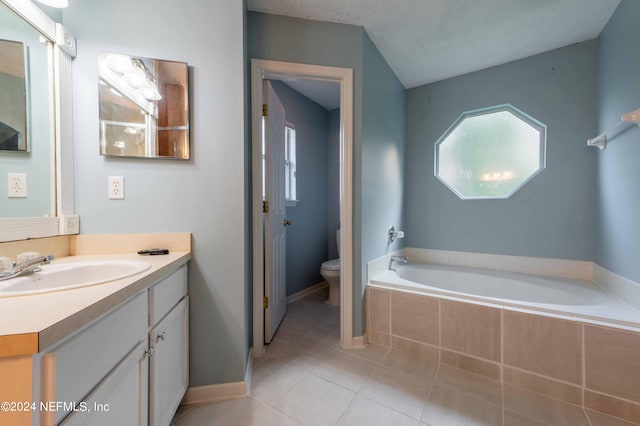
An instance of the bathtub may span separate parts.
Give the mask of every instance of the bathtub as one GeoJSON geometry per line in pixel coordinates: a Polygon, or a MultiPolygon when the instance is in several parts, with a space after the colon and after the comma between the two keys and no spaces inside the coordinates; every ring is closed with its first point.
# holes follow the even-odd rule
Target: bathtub
{"type": "Polygon", "coordinates": [[[529,312],[568,319],[577,320],[640,332],[640,311],[625,303],[594,282],[585,280],[539,276],[483,269],[442,265],[412,263],[402,264],[394,263],[394,270],[387,270],[371,279],[367,285],[379,288],[392,289],[496,307],[529,312]]]}

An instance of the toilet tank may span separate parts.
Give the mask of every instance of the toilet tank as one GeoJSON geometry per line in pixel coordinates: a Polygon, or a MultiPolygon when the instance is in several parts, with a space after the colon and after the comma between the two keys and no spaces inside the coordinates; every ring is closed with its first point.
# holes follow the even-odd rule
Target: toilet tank
{"type": "Polygon", "coordinates": [[[341,245],[340,243],[341,239],[341,231],[339,228],[336,232],[336,236],[337,248],[338,257],[340,257],[340,253],[341,245]]]}

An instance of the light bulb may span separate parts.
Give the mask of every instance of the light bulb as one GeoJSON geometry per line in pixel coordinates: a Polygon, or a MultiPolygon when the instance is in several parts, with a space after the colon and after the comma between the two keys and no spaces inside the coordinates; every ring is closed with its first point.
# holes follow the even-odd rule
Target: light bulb
{"type": "Polygon", "coordinates": [[[142,89],[142,93],[145,98],[151,101],[156,101],[162,99],[162,97],[159,92],[157,88],[153,87],[147,87],[142,89]]]}
{"type": "Polygon", "coordinates": [[[142,86],[146,81],[146,77],[141,71],[135,70],[124,75],[124,79],[131,87],[136,89],[142,86]]]}
{"type": "Polygon", "coordinates": [[[133,66],[131,62],[131,57],[124,55],[110,54],[105,56],[104,61],[108,68],[117,73],[122,74],[129,72],[133,70],[133,66]]]}

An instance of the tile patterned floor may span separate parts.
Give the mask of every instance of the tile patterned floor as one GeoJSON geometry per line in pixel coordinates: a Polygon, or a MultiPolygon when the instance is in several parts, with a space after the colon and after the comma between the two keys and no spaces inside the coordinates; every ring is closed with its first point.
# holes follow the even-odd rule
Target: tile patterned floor
{"type": "Polygon", "coordinates": [[[372,344],[362,349],[344,350],[339,347],[339,308],[324,303],[327,291],[321,291],[288,305],[288,312],[272,343],[266,347],[266,355],[254,360],[250,396],[223,402],[180,407],[173,423],[179,426],[206,425],[361,425],[365,426],[390,425],[470,426],[477,425],[532,426],[536,425],[603,426],[624,426],[628,423],[535,394],[457,369],[372,344]]]}

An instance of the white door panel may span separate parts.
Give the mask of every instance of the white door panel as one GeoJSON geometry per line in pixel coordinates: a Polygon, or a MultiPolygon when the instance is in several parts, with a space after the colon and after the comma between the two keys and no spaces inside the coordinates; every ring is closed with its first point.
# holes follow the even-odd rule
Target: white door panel
{"type": "Polygon", "coordinates": [[[265,217],[265,294],[268,298],[268,306],[265,310],[265,343],[269,343],[273,337],[286,312],[286,235],[284,222],[286,217],[285,194],[285,111],[283,106],[269,82],[265,80],[264,85],[264,91],[268,114],[264,121],[265,129],[264,134],[266,139],[265,148],[265,198],[269,204],[269,211],[265,217]]]}

